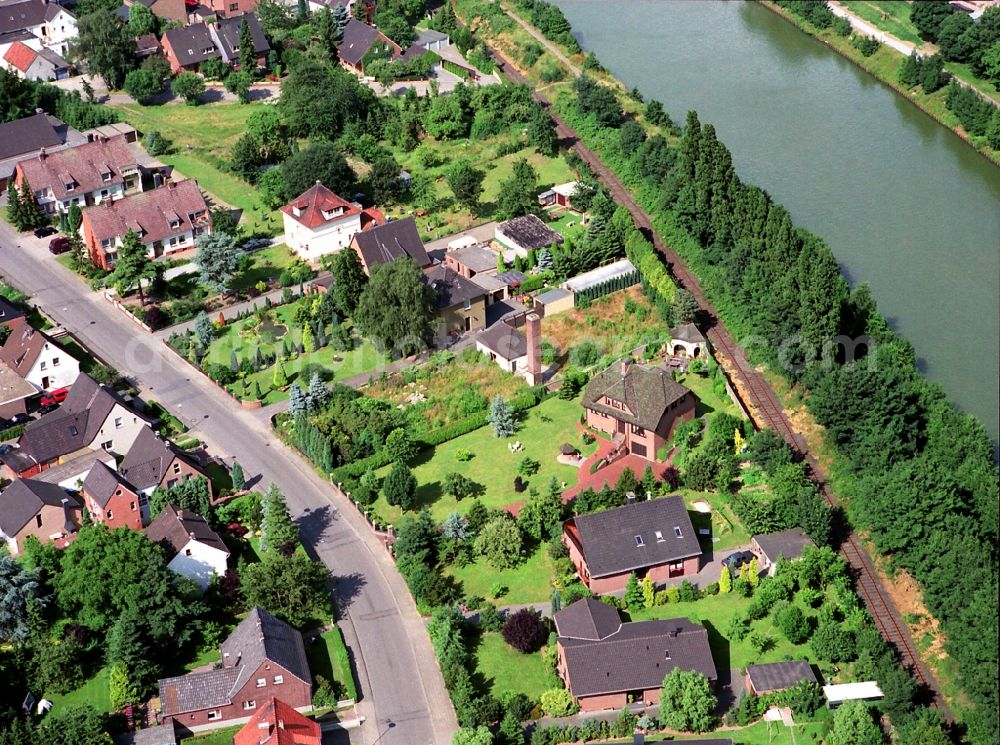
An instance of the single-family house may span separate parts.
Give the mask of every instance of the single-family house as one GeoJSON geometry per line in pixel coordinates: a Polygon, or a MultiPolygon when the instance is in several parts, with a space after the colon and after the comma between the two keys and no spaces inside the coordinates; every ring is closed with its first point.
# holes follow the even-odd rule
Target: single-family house
{"type": "Polygon", "coordinates": [[[93,522],[103,524],[110,528],[127,527],[136,530],[143,530],[143,512],[140,495],[125,479],[112,468],[99,461],[93,464],[82,485],[81,491],[85,506],[93,522]]]}
{"type": "Polygon", "coordinates": [[[779,557],[783,557],[787,560],[794,560],[800,557],[806,547],[815,545],[801,527],[795,527],[787,530],[768,534],[760,534],[752,536],[750,550],[757,557],[759,571],[766,572],[770,577],[774,575],[779,557]]]}
{"type": "Polygon", "coordinates": [[[628,504],[617,508],[575,516],[565,522],[562,539],[569,551],[569,556],[582,582],[596,595],[623,590],[633,572],[640,579],[648,577],[655,583],[696,574],[700,568],[702,550],[682,496],[673,495],[656,499],[638,500],[630,496],[628,504]]]}
{"type": "Polygon", "coordinates": [[[172,72],[176,74],[182,71],[196,71],[201,63],[221,56],[209,30],[208,25],[204,23],[194,23],[187,26],[168,29],[161,38],[160,42],[164,55],[170,64],[172,72]]]}
{"type": "MultiPolygon", "coordinates": [[[[78,135],[76,131],[55,118],[43,113],[36,114],[6,123],[0,124],[0,191],[4,190],[14,171],[15,164],[20,160],[31,157],[43,148],[53,151],[63,146],[70,131],[78,135]]],[[[82,144],[85,140],[81,137],[76,144],[82,144]]],[[[0,57],[4,54],[5,50],[0,50],[0,57]]]]}
{"type": "Polygon", "coordinates": [[[364,74],[365,65],[376,59],[392,60],[402,54],[402,48],[376,28],[352,17],[344,28],[342,40],[338,48],[339,58],[343,66],[355,73],[364,74]]]}
{"type": "Polygon", "coordinates": [[[79,362],[43,332],[34,329],[23,316],[9,323],[10,333],[6,341],[0,349],[0,361],[4,362],[39,392],[72,386],[80,373],[79,362]]]}
{"type": "Polygon", "coordinates": [[[481,244],[469,245],[445,252],[444,265],[467,278],[472,279],[481,274],[495,275],[498,271],[498,253],[481,244]]]}
{"type": "Polygon", "coordinates": [[[311,687],[312,681],[301,635],[298,631],[256,606],[221,645],[221,667],[213,670],[159,680],[160,716],[164,724],[172,721],[192,731],[199,731],[226,722],[234,725],[247,722],[260,706],[277,697],[299,712],[311,709],[311,687]]]}
{"type": "Polygon", "coordinates": [[[674,380],[668,371],[660,367],[646,366],[623,360],[613,364],[590,380],[584,390],[583,405],[586,412],[586,424],[609,435],[628,452],[651,461],[656,461],[660,450],[672,439],[674,430],[678,424],[693,419],[698,400],[694,393],[674,380]]]}
{"type": "Polygon", "coordinates": [[[47,81],[67,79],[70,75],[72,67],[68,61],[52,50],[44,46],[37,49],[20,40],[12,43],[3,54],[2,59],[4,67],[23,79],[35,81],[47,81]]]}
{"type": "Polygon", "coordinates": [[[526,258],[529,251],[549,247],[563,241],[563,236],[549,227],[537,215],[527,215],[502,222],[495,227],[495,239],[507,252],[511,252],[516,256],[526,258]]]}
{"type": "Polygon", "coordinates": [[[677,326],[670,331],[670,343],[669,347],[672,354],[676,356],[685,356],[693,358],[703,358],[708,354],[707,339],[693,323],[685,323],[677,326]]]}
{"type": "Polygon", "coordinates": [[[574,603],[554,615],[557,635],[557,671],[583,712],[623,708],[632,700],[651,705],[659,703],[664,678],[674,669],[699,672],[714,684],[717,674],[709,643],[707,629],[684,618],[623,623],[616,609],[591,597],[574,603]]]}
{"type": "Polygon", "coordinates": [[[140,432],[150,426],[150,420],[131,406],[115,392],[99,384],[87,374],[80,373],[62,405],[57,409],[28,424],[15,449],[4,455],[5,464],[17,463],[16,476],[29,477],[46,470],[49,466],[67,461],[87,450],[102,450],[119,454],[127,453],[140,432]]]}
{"type": "Polygon", "coordinates": [[[24,540],[29,536],[35,536],[42,544],[53,543],[61,548],[72,540],[82,523],[81,505],[78,499],[57,485],[30,479],[17,479],[0,493],[0,537],[4,540],[11,555],[17,556],[23,548],[24,540]]]}
{"type": "Polygon", "coordinates": [[[541,348],[541,318],[537,313],[529,312],[503,318],[476,335],[475,340],[477,349],[504,370],[524,377],[531,386],[542,382],[541,348]]]}
{"type": "Polygon", "coordinates": [[[113,269],[119,248],[129,230],[136,233],[147,250],[149,257],[155,259],[193,248],[200,234],[211,232],[211,220],[208,206],[196,180],[188,179],[178,182],[170,181],[164,187],[84,208],[82,212],[81,233],[91,261],[105,270],[113,269]]]}
{"type": "Polygon", "coordinates": [[[198,477],[205,478],[211,495],[211,482],[206,472],[194,458],[172,443],[159,437],[151,428],[146,428],[138,433],[121,463],[119,470],[123,477],[141,494],[149,496],[158,488],[170,488],[182,481],[198,477]]]}
{"type": "Polygon", "coordinates": [[[233,745],[321,745],[321,728],[318,722],[308,718],[280,699],[272,697],[268,702],[258,707],[256,712],[244,726],[234,737],[233,745]]]}
{"type": "Polygon", "coordinates": [[[185,510],[167,504],[145,530],[144,534],[149,540],[163,548],[168,559],[168,569],[194,581],[203,590],[207,588],[213,577],[221,577],[226,573],[229,551],[221,537],[212,529],[203,517],[189,510],[185,510]]]}
{"type": "Polygon", "coordinates": [[[218,18],[227,18],[240,15],[254,11],[257,6],[257,0],[201,0],[199,4],[218,18]]]}
{"type": "Polygon", "coordinates": [[[386,221],[375,209],[363,209],[360,204],[345,200],[317,181],[314,185],[282,208],[285,244],[303,260],[314,261],[325,255],[338,252],[350,245],[354,235],[386,221]]]}
{"type": "Polygon", "coordinates": [[[351,245],[358,255],[366,274],[370,274],[373,267],[379,264],[384,264],[405,256],[410,258],[422,269],[431,265],[431,261],[419,236],[415,220],[411,216],[401,219],[376,225],[367,230],[355,234],[351,241],[351,245]]]}
{"type": "Polygon", "coordinates": [[[35,195],[41,209],[48,213],[67,212],[73,202],[82,207],[122,198],[127,194],[143,190],[139,164],[122,136],[106,140],[98,140],[54,152],[43,150],[34,157],[16,163],[14,180],[18,189],[26,181],[35,195]]]}
{"type": "Polygon", "coordinates": [[[791,661],[748,665],[746,669],[746,689],[758,696],[777,692],[791,688],[802,682],[820,683],[810,663],[804,660],[791,661]]]}
{"type": "MultiPolygon", "coordinates": [[[[223,61],[235,68],[239,68],[241,59],[240,40],[240,33],[243,22],[247,24],[254,47],[254,54],[257,67],[264,66],[270,47],[257,16],[251,12],[238,11],[239,16],[227,12],[227,16],[209,24],[209,30],[223,61]]],[[[224,0],[216,3],[220,6],[238,4],[238,0],[224,0]]],[[[252,5],[246,0],[241,0],[248,8],[252,5]]]]}
{"type": "Polygon", "coordinates": [[[58,3],[45,0],[14,0],[0,5],[0,35],[22,31],[26,31],[42,41],[45,48],[64,57],[69,51],[69,47],[78,35],[76,19],[67,9],[58,3]]]}
{"type": "Polygon", "coordinates": [[[2,421],[19,414],[25,414],[27,410],[27,400],[38,393],[36,389],[16,372],[7,362],[0,358],[0,429],[4,426],[2,421]]]}
{"type": "Polygon", "coordinates": [[[486,294],[483,288],[443,265],[439,264],[425,270],[426,281],[434,292],[438,316],[439,326],[438,334],[439,338],[461,334],[470,331],[476,331],[485,328],[486,304],[486,294]]]}
{"type": "Polygon", "coordinates": [[[541,207],[556,207],[571,208],[571,198],[576,194],[579,187],[579,182],[574,181],[556,185],[542,192],[538,196],[538,202],[541,207]]]}

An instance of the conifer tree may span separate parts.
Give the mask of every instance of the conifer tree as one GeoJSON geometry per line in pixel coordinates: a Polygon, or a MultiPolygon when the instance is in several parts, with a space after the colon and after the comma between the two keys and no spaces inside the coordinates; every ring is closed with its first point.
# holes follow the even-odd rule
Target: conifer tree
{"type": "Polygon", "coordinates": [[[242,466],[238,461],[234,461],[231,471],[231,475],[232,487],[234,492],[241,492],[245,490],[246,486],[244,472],[242,466]]]}
{"type": "Polygon", "coordinates": [[[278,359],[275,366],[272,377],[272,385],[276,388],[280,389],[288,385],[288,379],[285,371],[283,361],[278,359]]]}
{"type": "Polygon", "coordinates": [[[297,384],[292,384],[289,391],[289,411],[293,416],[297,416],[306,412],[308,407],[308,403],[306,395],[297,384]]]}
{"type": "Polygon", "coordinates": [[[719,594],[728,594],[732,589],[732,578],[728,566],[723,565],[721,570],[719,582],[719,594]]]}
{"type": "Polygon", "coordinates": [[[276,485],[272,483],[262,501],[262,517],[260,547],[262,554],[271,552],[288,554],[293,550],[299,539],[298,529],[291,517],[283,495],[276,485]]]}
{"type": "Polygon", "coordinates": [[[245,16],[240,22],[239,35],[239,58],[241,71],[246,72],[254,76],[257,74],[257,59],[254,41],[245,16]]]}
{"type": "Polygon", "coordinates": [[[757,588],[760,582],[758,561],[756,557],[753,557],[749,563],[747,571],[747,580],[752,588],[757,588]]]}
{"type": "Polygon", "coordinates": [[[516,433],[519,425],[513,410],[503,396],[497,395],[491,402],[488,420],[493,428],[495,436],[499,438],[508,437],[516,433]]]}
{"type": "Polygon", "coordinates": [[[630,611],[644,607],[644,597],[638,579],[633,571],[628,578],[625,590],[624,599],[627,606],[630,611]]]}
{"type": "Polygon", "coordinates": [[[653,607],[655,600],[655,590],[654,585],[650,577],[646,576],[642,581],[641,586],[641,591],[643,599],[643,605],[645,608],[649,608],[653,607]]]}

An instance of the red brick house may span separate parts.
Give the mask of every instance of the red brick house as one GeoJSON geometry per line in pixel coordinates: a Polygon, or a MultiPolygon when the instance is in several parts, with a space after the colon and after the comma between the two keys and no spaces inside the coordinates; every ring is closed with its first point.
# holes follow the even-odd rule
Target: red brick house
{"type": "Polygon", "coordinates": [[[34,536],[43,544],[52,543],[62,548],[73,539],[82,523],[81,503],[73,495],[63,490],[60,486],[32,479],[18,479],[0,493],[0,537],[11,555],[16,556],[23,550],[24,540],[29,536],[34,536]]]}
{"type": "Polygon", "coordinates": [[[648,576],[655,584],[669,579],[693,575],[699,571],[702,551],[682,496],[669,496],[661,498],[629,503],[622,507],[576,516],[565,523],[562,539],[568,548],[570,557],[582,581],[595,595],[623,590],[632,572],[640,579],[648,576]]]}
{"type": "Polygon", "coordinates": [[[133,230],[147,249],[150,258],[155,259],[193,248],[198,237],[203,233],[211,233],[211,224],[208,206],[196,181],[190,179],[177,182],[170,182],[162,188],[144,192],[111,202],[83,208],[81,229],[89,257],[94,264],[106,270],[113,269],[119,249],[127,232],[133,230]]]}
{"type": "Polygon", "coordinates": [[[319,723],[308,718],[280,699],[272,698],[263,708],[259,708],[257,712],[234,737],[234,745],[321,745],[321,729],[319,723]]]}
{"type": "Polygon", "coordinates": [[[82,485],[82,494],[85,506],[94,522],[103,524],[110,528],[127,527],[136,530],[143,530],[143,505],[139,493],[116,472],[101,462],[95,462],[82,485]]]}
{"type": "Polygon", "coordinates": [[[358,74],[364,74],[365,59],[382,59],[393,60],[400,56],[403,51],[401,47],[376,28],[352,17],[345,26],[341,43],[338,48],[339,58],[343,66],[349,70],[358,74]]]}
{"type": "Polygon", "coordinates": [[[206,478],[211,496],[211,481],[208,475],[193,457],[168,441],[161,439],[152,429],[148,428],[138,434],[120,465],[119,470],[122,475],[135,489],[138,493],[149,496],[158,487],[169,488],[180,482],[195,477],[206,478]]]}
{"type": "Polygon", "coordinates": [[[674,429],[679,423],[693,419],[698,401],[694,393],[672,379],[670,372],[662,368],[644,366],[624,360],[613,364],[593,378],[586,386],[583,397],[587,425],[608,434],[628,452],[651,461],[656,461],[658,451],[672,439],[674,429]]]}
{"type": "Polygon", "coordinates": [[[222,667],[212,670],[159,680],[160,718],[164,725],[173,722],[193,732],[213,728],[220,723],[241,724],[247,722],[262,707],[278,696],[290,707],[300,712],[311,709],[311,695],[312,681],[301,635],[297,630],[256,606],[221,645],[222,667]]]}
{"type": "Polygon", "coordinates": [[[675,668],[702,673],[713,684],[718,679],[706,628],[683,618],[623,623],[616,608],[589,597],[574,603],[554,615],[557,634],[557,672],[583,712],[624,708],[630,700],[648,705],[658,704],[664,678],[675,668]]]}

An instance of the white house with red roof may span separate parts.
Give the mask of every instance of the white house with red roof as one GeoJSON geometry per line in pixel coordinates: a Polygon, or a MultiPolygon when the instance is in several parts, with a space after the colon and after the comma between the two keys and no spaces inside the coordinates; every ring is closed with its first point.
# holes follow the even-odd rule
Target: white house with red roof
{"type": "Polygon", "coordinates": [[[288,204],[282,207],[285,241],[291,250],[304,260],[315,260],[322,256],[337,252],[349,245],[354,235],[374,225],[383,224],[385,219],[379,211],[372,208],[365,209],[355,202],[348,202],[317,181],[315,185],[288,204]]]}
{"type": "Polygon", "coordinates": [[[70,76],[71,64],[58,54],[39,44],[36,47],[17,39],[5,50],[0,60],[2,66],[24,79],[46,81],[65,79],[70,76]]]}

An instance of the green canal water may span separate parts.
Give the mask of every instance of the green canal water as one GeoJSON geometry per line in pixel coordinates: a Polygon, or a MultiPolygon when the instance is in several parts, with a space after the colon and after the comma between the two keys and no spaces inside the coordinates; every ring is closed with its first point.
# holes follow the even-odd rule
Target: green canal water
{"type": "Polygon", "coordinates": [[[796,223],[825,238],[852,284],[868,281],[883,313],[915,346],[923,373],[941,384],[955,404],[979,417],[997,441],[1000,340],[1000,170],[889,88],[771,12],[751,2],[711,0],[557,0],[585,49],[592,52],[625,84],[662,101],[674,120],[682,124],[687,110],[698,110],[701,121],[715,124],[720,139],[728,145],[741,179],[761,186],[789,209],[796,223]]]}

